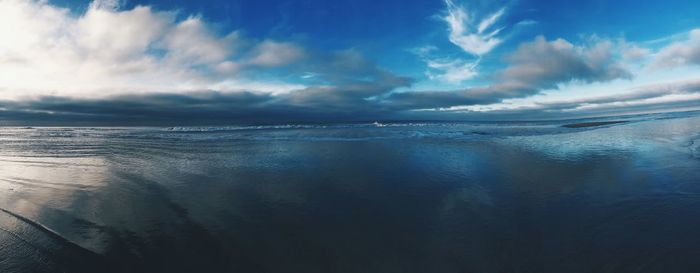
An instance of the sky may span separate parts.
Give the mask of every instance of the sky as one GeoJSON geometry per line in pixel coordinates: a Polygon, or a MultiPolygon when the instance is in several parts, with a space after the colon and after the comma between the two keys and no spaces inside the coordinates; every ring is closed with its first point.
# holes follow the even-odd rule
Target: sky
{"type": "Polygon", "coordinates": [[[412,1],[390,0],[224,0],[202,1],[167,0],[0,0],[0,125],[25,124],[218,124],[369,121],[374,120],[519,120],[558,119],[638,113],[700,109],[700,2],[692,0],[643,1],[463,0],[430,0],[412,1]]]}

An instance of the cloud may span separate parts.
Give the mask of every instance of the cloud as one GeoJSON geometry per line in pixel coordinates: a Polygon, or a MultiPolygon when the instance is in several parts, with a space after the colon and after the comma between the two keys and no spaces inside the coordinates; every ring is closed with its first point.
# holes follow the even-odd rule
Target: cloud
{"type": "Polygon", "coordinates": [[[422,109],[446,108],[458,105],[467,105],[488,104],[500,101],[500,97],[494,95],[494,93],[489,86],[484,88],[472,88],[454,91],[425,91],[403,92],[393,93],[384,100],[384,103],[388,105],[393,109],[400,111],[422,109]]]}
{"type": "Polygon", "coordinates": [[[382,106],[378,97],[385,95],[400,87],[408,87],[414,82],[410,78],[399,76],[380,68],[373,62],[365,58],[358,51],[350,49],[316,55],[313,59],[317,61],[302,69],[312,73],[315,79],[319,81],[317,85],[285,94],[277,98],[278,103],[304,108],[311,112],[326,113],[332,113],[343,112],[347,114],[378,111],[382,106]]]}
{"type": "Polygon", "coordinates": [[[509,65],[498,77],[499,80],[513,82],[539,89],[549,89],[556,88],[558,84],[576,81],[589,83],[594,82],[603,82],[621,78],[628,79],[632,77],[631,72],[627,71],[616,56],[614,44],[607,40],[601,40],[589,46],[575,46],[566,40],[560,39],[548,41],[540,35],[532,42],[524,43],[520,45],[516,52],[507,57],[509,65]]]}
{"type": "Polygon", "coordinates": [[[652,84],[635,88],[628,92],[614,95],[590,97],[572,100],[563,100],[537,103],[544,110],[570,110],[585,109],[609,107],[609,106],[618,107],[626,105],[648,102],[655,102],[665,97],[670,97],[677,98],[672,101],[678,101],[689,98],[693,99],[697,99],[696,94],[700,94],[700,80],[691,80],[686,82],[676,83],[672,83],[652,84]]]}
{"type": "Polygon", "coordinates": [[[470,14],[467,9],[454,3],[452,0],[444,0],[447,7],[447,13],[442,19],[448,24],[449,30],[449,40],[454,44],[458,46],[468,53],[481,56],[491,51],[502,42],[497,36],[504,28],[494,28],[495,23],[504,15],[505,10],[501,9],[479,21],[478,25],[473,18],[474,14],[470,14]]]}
{"type": "Polygon", "coordinates": [[[166,33],[162,33],[163,37],[161,41],[153,41],[145,46],[152,46],[156,49],[161,49],[166,51],[165,57],[164,61],[178,64],[201,65],[221,64],[229,59],[234,52],[233,49],[240,43],[245,43],[237,32],[232,32],[220,38],[209,30],[207,25],[200,19],[196,17],[190,17],[185,20],[176,24],[169,26],[172,28],[166,33]]]}
{"type": "Polygon", "coordinates": [[[355,49],[332,51],[309,51],[292,42],[246,38],[237,31],[220,33],[199,17],[186,17],[181,21],[175,12],[155,11],[149,7],[140,6],[121,11],[117,2],[105,1],[93,2],[83,14],[75,14],[42,1],[0,0],[0,32],[10,38],[0,40],[0,112],[5,120],[15,117],[37,117],[78,121],[118,121],[120,116],[126,120],[196,121],[204,123],[214,120],[234,121],[288,119],[337,118],[356,118],[382,111],[382,106],[372,98],[389,93],[396,88],[411,86],[412,80],[382,69],[355,49]],[[308,74],[303,83],[282,79],[301,79],[308,74]],[[25,26],[20,32],[14,28],[18,25],[25,26]]]}
{"type": "Polygon", "coordinates": [[[410,85],[410,80],[387,73],[376,75],[366,75],[377,78],[373,80],[359,80],[341,85],[312,87],[282,94],[275,94],[243,91],[239,92],[202,91],[174,94],[161,94],[155,93],[114,95],[97,98],[83,98],[59,96],[42,96],[18,101],[0,100],[0,124],[20,123],[25,124],[98,124],[131,125],[141,124],[172,125],[204,124],[208,125],[238,123],[265,122],[275,123],[309,121],[348,121],[383,118],[397,114],[379,103],[365,98],[386,93],[397,87],[410,85]]]}
{"type": "MultiPolygon", "coordinates": [[[[374,62],[363,57],[361,53],[353,49],[328,52],[309,52],[297,51],[291,44],[262,41],[242,55],[247,62],[236,62],[239,66],[247,65],[250,70],[256,65],[261,67],[283,65],[304,55],[305,59],[290,68],[290,73],[313,76],[306,79],[309,86],[288,86],[289,91],[272,92],[273,87],[248,84],[252,89],[225,89],[231,85],[241,86],[242,81],[228,82],[214,88],[182,92],[118,94],[95,98],[78,98],[62,95],[45,96],[17,102],[5,101],[0,107],[6,109],[5,114],[26,115],[33,113],[54,116],[67,116],[74,120],[83,119],[108,119],[120,115],[128,119],[161,120],[174,120],[207,122],[234,121],[315,120],[351,120],[405,116],[417,117],[413,110],[447,108],[458,106],[494,104],[506,99],[527,97],[546,89],[556,88],[560,84],[572,82],[603,82],[632,76],[619,63],[620,55],[610,41],[599,40],[588,45],[576,46],[562,39],[550,41],[538,36],[534,41],[521,44],[519,48],[505,59],[507,67],[493,75],[494,84],[451,91],[413,91],[395,92],[399,88],[410,87],[414,80],[396,75],[377,66],[374,62]],[[271,47],[275,48],[275,54],[262,54],[271,47]],[[256,89],[269,90],[262,93],[256,89]]],[[[166,43],[168,50],[163,59],[179,62],[183,59],[202,64],[226,62],[226,58],[179,51],[177,46],[166,43]]],[[[234,33],[215,41],[235,44],[238,38],[234,33]]],[[[231,50],[222,55],[233,54],[231,50]]]]}
{"type": "Polygon", "coordinates": [[[100,9],[105,10],[109,10],[114,11],[118,10],[121,6],[122,5],[122,1],[118,0],[95,0],[89,5],[89,9],[96,10],[100,9]]]}
{"type": "Polygon", "coordinates": [[[242,92],[224,94],[219,92],[209,91],[203,91],[184,94],[157,94],[115,95],[98,98],[78,98],[54,96],[43,96],[21,101],[0,101],[0,107],[5,109],[3,115],[6,121],[11,123],[14,119],[34,121],[39,123],[43,120],[50,123],[63,122],[67,124],[78,122],[89,122],[125,124],[136,123],[169,123],[188,123],[194,120],[201,122],[211,121],[216,123],[231,117],[248,118],[257,114],[262,104],[271,100],[271,95],[242,92]]]}
{"type": "Polygon", "coordinates": [[[526,26],[535,25],[539,23],[538,21],[529,19],[527,19],[525,20],[520,21],[516,24],[519,26],[526,26]]]}
{"type": "Polygon", "coordinates": [[[551,100],[544,102],[537,102],[526,104],[504,104],[493,107],[486,107],[480,106],[479,112],[473,112],[474,107],[458,107],[445,112],[466,113],[483,118],[508,119],[537,118],[552,119],[619,114],[632,113],[641,113],[674,109],[700,109],[700,80],[688,80],[681,82],[672,82],[649,84],[633,88],[619,94],[594,96],[575,99],[565,99],[551,100]]]}
{"type": "MultiPolygon", "coordinates": [[[[562,39],[548,40],[542,37],[520,44],[515,51],[503,58],[503,68],[489,75],[479,75],[477,68],[481,55],[489,52],[502,41],[496,37],[501,29],[497,25],[506,10],[500,10],[475,21],[465,9],[447,0],[449,14],[444,18],[450,24],[450,40],[475,57],[474,61],[434,57],[435,47],[425,47],[415,52],[427,62],[432,79],[457,83],[479,76],[492,83],[452,91],[408,90],[415,81],[382,68],[355,49],[327,51],[307,49],[294,42],[245,37],[242,31],[221,32],[198,16],[184,17],[175,12],[154,10],[143,5],[126,10],[120,8],[119,1],[97,0],[81,15],[53,6],[44,1],[0,0],[0,88],[0,115],[4,121],[15,120],[82,122],[204,124],[244,122],[328,121],[435,117],[455,114],[455,107],[488,105],[515,98],[524,98],[571,83],[601,83],[633,77],[625,62],[635,62],[653,55],[646,49],[630,44],[595,38],[578,45],[562,39]],[[424,109],[440,109],[429,116],[422,114],[424,109]]],[[[619,96],[604,96],[571,101],[536,103],[525,109],[514,109],[512,113],[528,111],[552,112],[605,111],[614,107],[687,103],[698,94],[698,83],[689,83],[642,88],[619,96]]],[[[654,58],[659,64],[676,66],[697,63],[695,50],[700,40],[700,30],[694,30],[688,40],[665,47],[654,58]]]]}
{"type": "Polygon", "coordinates": [[[624,61],[631,62],[640,61],[645,59],[651,55],[651,50],[632,44],[627,43],[623,41],[621,45],[622,51],[622,56],[624,61]]]}
{"type": "Polygon", "coordinates": [[[673,43],[661,49],[656,55],[651,65],[652,68],[660,69],[691,65],[700,65],[700,29],[694,29],[689,32],[687,40],[673,43]]]}
{"type": "Polygon", "coordinates": [[[478,66],[480,62],[480,58],[473,61],[468,61],[460,58],[438,57],[433,56],[433,52],[437,51],[437,47],[433,46],[424,46],[411,51],[427,64],[427,69],[425,73],[430,80],[435,80],[454,84],[458,84],[474,78],[478,75],[478,66]]]}
{"type": "Polygon", "coordinates": [[[632,77],[631,73],[624,68],[612,42],[605,40],[601,40],[586,46],[576,46],[563,39],[548,41],[541,36],[530,42],[522,43],[517,50],[506,58],[507,67],[493,76],[495,83],[484,87],[476,87],[453,91],[419,91],[395,93],[386,99],[386,103],[397,107],[409,109],[420,109],[443,108],[458,106],[496,103],[506,99],[527,97],[538,93],[546,89],[557,89],[559,84],[574,82],[590,83],[595,82],[605,82],[617,79],[628,79],[632,77]]]}
{"type": "MultiPolygon", "coordinates": [[[[91,99],[62,97],[42,97],[21,101],[0,101],[0,113],[3,117],[1,124],[7,125],[19,120],[23,124],[105,124],[124,125],[145,124],[168,125],[209,125],[237,123],[347,121],[386,119],[448,119],[455,118],[506,119],[554,118],[650,111],[686,107],[700,107],[700,81],[692,80],[679,83],[652,84],[635,88],[623,94],[591,97],[571,100],[558,100],[511,108],[504,108],[482,112],[457,109],[446,111],[425,111],[415,112],[406,110],[418,109],[427,105],[447,107],[454,105],[483,105],[499,101],[488,88],[478,88],[453,92],[436,91],[395,93],[385,100],[365,100],[366,95],[386,93],[386,89],[360,84],[343,88],[333,87],[317,87],[298,92],[277,95],[249,92],[223,93],[215,91],[203,91],[184,94],[154,94],[122,95],[91,99]]],[[[384,84],[388,88],[406,84],[401,79],[387,78],[384,84]]]]}
{"type": "Polygon", "coordinates": [[[411,78],[402,77],[380,68],[373,62],[365,58],[355,50],[342,50],[331,52],[320,52],[313,55],[308,62],[300,63],[298,69],[314,75],[312,79],[318,81],[313,87],[291,85],[289,92],[270,92],[271,86],[256,86],[267,92],[252,91],[243,89],[223,93],[220,89],[195,91],[157,93],[151,92],[114,94],[96,97],[82,97],[59,95],[45,95],[17,100],[0,100],[0,115],[6,124],[20,119],[31,123],[68,124],[216,124],[251,122],[327,121],[373,119],[390,116],[396,113],[377,100],[371,98],[387,94],[397,88],[410,86],[412,82],[411,78]]]}
{"type": "Polygon", "coordinates": [[[477,16],[477,12],[471,12],[463,6],[458,5],[452,0],[445,0],[446,8],[446,14],[440,18],[447,23],[449,33],[448,37],[451,43],[459,47],[465,52],[470,54],[477,59],[467,60],[457,57],[435,57],[433,53],[437,51],[437,47],[432,46],[428,46],[420,48],[414,52],[417,55],[425,62],[428,68],[426,74],[432,80],[437,80],[453,84],[459,84],[467,80],[475,78],[478,74],[478,66],[482,56],[490,52],[503,41],[497,36],[505,27],[494,27],[498,21],[505,13],[505,8],[502,8],[491,14],[486,15],[480,20],[476,20],[477,16]]]}
{"type": "Polygon", "coordinates": [[[286,65],[302,59],[305,55],[304,51],[292,43],[288,43],[271,41],[264,41],[264,42],[256,46],[256,47],[253,51],[255,56],[251,58],[248,64],[265,67],[277,67],[286,65]]]}
{"type": "Polygon", "coordinates": [[[426,60],[428,68],[432,70],[437,70],[438,74],[428,73],[429,78],[435,80],[439,80],[451,83],[459,83],[473,78],[478,74],[477,69],[479,62],[478,60],[474,62],[470,62],[458,59],[447,60],[441,59],[430,59],[426,60]]]}
{"type": "Polygon", "coordinates": [[[199,17],[187,17],[183,20],[179,20],[176,12],[156,11],[146,6],[138,6],[128,10],[121,10],[118,0],[103,0],[92,2],[84,14],[76,14],[67,9],[59,8],[45,1],[1,0],[0,5],[0,32],[4,36],[0,40],[0,91],[3,98],[18,98],[28,96],[85,96],[94,97],[132,93],[180,93],[217,88],[224,90],[238,90],[239,86],[227,86],[227,83],[251,82],[255,81],[240,72],[249,69],[257,69],[258,77],[272,77],[278,73],[274,69],[304,60],[304,49],[294,43],[269,40],[258,41],[244,37],[238,32],[221,33],[199,17]]]}

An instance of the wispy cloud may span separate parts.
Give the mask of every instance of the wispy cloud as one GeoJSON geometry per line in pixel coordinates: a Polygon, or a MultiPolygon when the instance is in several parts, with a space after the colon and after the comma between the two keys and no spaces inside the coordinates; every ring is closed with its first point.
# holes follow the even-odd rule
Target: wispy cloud
{"type": "Polygon", "coordinates": [[[458,5],[452,0],[444,0],[447,7],[447,12],[443,19],[448,25],[449,29],[449,41],[463,49],[464,51],[474,55],[483,55],[491,51],[503,41],[496,36],[505,28],[495,26],[496,22],[505,14],[505,9],[501,9],[489,15],[482,19],[473,18],[475,13],[471,13],[463,6],[458,5]]]}
{"type": "Polygon", "coordinates": [[[426,63],[428,69],[427,69],[426,74],[430,80],[446,82],[453,84],[458,84],[462,82],[476,77],[478,74],[477,68],[480,61],[478,58],[473,61],[468,61],[460,58],[440,57],[435,56],[435,52],[439,49],[434,46],[425,46],[423,47],[412,50],[413,53],[420,57],[422,61],[426,63]]]}
{"type": "Polygon", "coordinates": [[[429,69],[435,70],[439,71],[435,74],[429,71],[428,70],[428,75],[431,80],[438,80],[456,84],[473,78],[478,74],[477,69],[479,62],[479,60],[472,62],[465,61],[460,59],[430,59],[425,61],[429,69]]]}
{"type": "Polygon", "coordinates": [[[432,46],[424,47],[414,52],[426,63],[428,70],[426,73],[429,79],[445,82],[452,84],[459,84],[463,82],[474,78],[479,74],[478,67],[482,56],[490,52],[503,41],[496,36],[505,28],[496,25],[501,18],[505,13],[505,8],[502,8],[493,13],[481,18],[476,17],[477,12],[470,12],[465,6],[459,5],[452,0],[445,0],[446,9],[445,14],[440,17],[448,26],[448,38],[451,43],[457,46],[466,53],[471,55],[470,58],[457,57],[453,56],[447,57],[436,54],[439,48],[432,46]]]}

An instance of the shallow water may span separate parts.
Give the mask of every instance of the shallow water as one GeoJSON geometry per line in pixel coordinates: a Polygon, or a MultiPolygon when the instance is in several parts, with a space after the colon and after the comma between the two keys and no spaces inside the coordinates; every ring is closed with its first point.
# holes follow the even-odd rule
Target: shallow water
{"type": "Polygon", "coordinates": [[[625,117],[630,123],[591,128],[564,129],[561,122],[495,123],[410,123],[160,128],[0,128],[0,272],[502,272],[692,272],[700,270],[700,119],[696,112],[625,117]]]}

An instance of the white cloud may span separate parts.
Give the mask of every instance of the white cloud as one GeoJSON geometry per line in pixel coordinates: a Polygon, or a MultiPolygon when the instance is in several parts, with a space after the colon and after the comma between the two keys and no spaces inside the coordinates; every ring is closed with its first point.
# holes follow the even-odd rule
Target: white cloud
{"type": "Polygon", "coordinates": [[[478,67],[481,56],[487,54],[503,41],[496,36],[505,28],[501,27],[496,27],[496,23],[506,13],[504,8],[486,16],[480,20],[475,20],[475,13],[470,13],[465,7],[457,5],[453,0],[444,0],[447,7],[447,12],[442,18],[448,25],[449,29],[449,33],[448,37],[451,43],[457,46],[467,53],[476,56],[470,60],[454,57],[439,57],[433,53],[439,49],[433,45],[426,46],[413,50],[414,54],[418,55],[426,64],[428,68],[426,74],[429,79],[441,81],[453,84],[459,84],[467,80],[472,79],[478,75],[478,67]]]}
{"type": "Polygon", "coordinates": [[[628,44],[623,42],[622,46],[621,44],[622,50],[622,54],[623,60],[632,62],[637,61],[643,60],[644,59],[651,55],[651,50],[637,46],[638,45],[628,44]]]}
{"type": "Polygon", "coordinates": [[[290,92],[300,90],[307,88],[305,85],[288,83],[277,81],[268,81],[262,82],[258,81],[240,80],[232,79],[219,82],[219,83],[212,85],[212,89],[224,92],[243,92],[253,90],[263,90],[267,93],[275,95],[290,93],[290,92]]]}
{"type": "MultiPolygon", "coordinates": [[[[624,87],[614,92],[602,95],[586,95],[577,98],[561,97],[555,98],[551,94],[534,97],[506,100],[499,103],[484,105],[457,106],[444,109],[448,111],[461,111],[465,110],[479,112],[504,113],[530,113],[537,112],[560,113],[591,113],[604,111],[609,112],[628,112],[635,108],[643,111],[647,105],[649,109],[670,109],[700,100],[700,82],[696,79],[687,79],[678,81],[658,82],[639,85],[628,84],[624,87]]],[[[611,88],[603,87],[609,90],[611,88]]]]}
{"type": "Polygon", "coordinates": [[[435,79],[452,83],[459,83],[474,78],[478,73],[476,69],[480,61],[470,62],[456,59],[454,60],[427,60],[427,66],[431,69],[437,70],[438,74],[431,73],[429,70],[428,75],[430,79],[435,79]]]}
{"type": "Polygon", "coordinates": [[[493,29],[495,24],[504,14],[505,10],[501,9],[476,23],[474,18],[472,18],[467,9],[454,3],[452,0],[445,0],[447,7],[447,13],[442,19],[449,24],[449,38],[452,43],[458,46],[468,53],[475,55],[483,55],[491,51],[503,41],[496,36],[504,29],[502,28],[493,29]]]}
{"type": "Polygon", "coordinates": [[[516,24],[519,26],[527,26],[534,25],[538,24],[538,21],[533,20],[529,19],[521,21],[520,21],[516,24]]]}
{"type": "Polygon", "coordinates": [[[114,11],[118,10],[121,7],[121,3],[122,4],[120,0],[95,0],[90,4],[89,9],[91,9],[95,10],[100,9],[114,11]]]}
{"type": "Polygon", "coordinates": [[[239,72],[245,68],[270,67],[286,65],[303,57],[303,50],[294,44],[271,41],[257,42],[245,39],[236,32],[220,34],[199,17],[191,17],[178,22],[175,12],[155,11],[148,7],[138,6],[129,10],[120,10],[120,0],[98,0],[92,3],[84,14],[76,15],[67,9],[56,7],[45,1],[21,0],[0,0],[0,99],[14,99],[26,96],[53,95],[80,97],[97,97],[125,93],[141,93],[160,92],[175,93],[218,88],[235,91],[243,87],[265,87],[277,92],[293,87],[304,87],[282,83],[277,86],[273,83],[259,84],[243,77],[239,72]],[[231,86],[227,84],[240,84],[240,86],[231,86]]]}
{"type": "Polygon", "coordinates": [[[289,43],[283,43],[271,41],[264,41],[255,48],[254,51],[255,56],[250,59],[250,64],[268,67],[283,66],[300,59],[304,56],[304,52],[293,44],[289,43]]]}
{"type": "Polygon", "coordinates": [[[651,65],[652,68],[667,68],[691,65],[700,65],[700,29],[695,29],[689,32],[687,40],[676,42],[669,45],[663,48],[657,53],[653,62],[651,65]]]}
{"type": "Polygon", "coordinates": [[[478,75],[477,67],[480,60],[478,59],[474,61],[467,61],[457,58],[439,58],[431,55],[439,49],[431,45],[430,45],[412,49],[411,52],[420,57],[426,64],[428,68],[425,73],[430,80],[436,80],[446,82],[453,84],[458,84],[462,82],[473,78],[478,75]]]}
{"type": "Polygon", "coordinates": [[[233,32],[223,37],[218,37],[208,29],[206,25],[201,19],[195,17],[191,17],[174,26],[164,38],[162,42],[162,49],[167,49],[169,61],[186,62],[194,64],[215,64],[224,62],[233,52],[233,50],[240,38],[237,32],[233,32]]]}
{"type": "Polygon", "coordinates": [[[505,11],[504,9],[500,9],[500,10],[493,14],[489,16],[480,22],[478,28],[478,33],[483,33],[488,29],[503,15],[505,11]]]}
{"type": "Polygon", "coordinates": [[[54,31],[54,35],[70,41],[74,47],[72,50],[85,55],[84,58],[94,58],[105,61],[121,61],[141,58],[151,45],[165,35],[174,20],[173,14],[153,12],[149,7],[137,7],[131,10],[121,12],[105,9],[90,8],[84,16],[74,21],[70,18],[65,19],[72,23],[54,31]]]}

